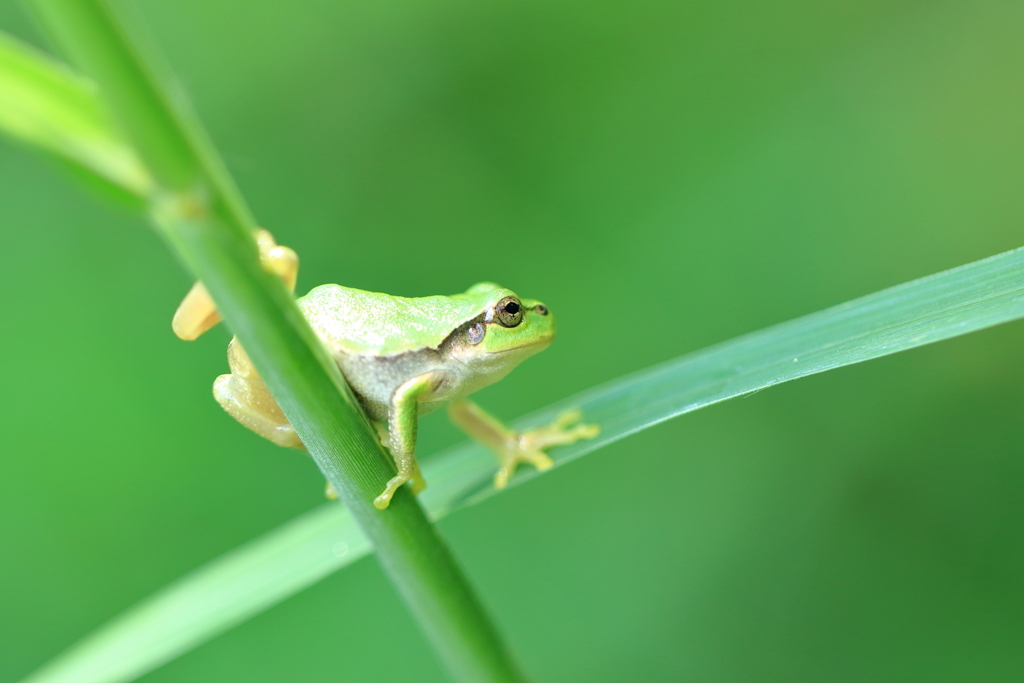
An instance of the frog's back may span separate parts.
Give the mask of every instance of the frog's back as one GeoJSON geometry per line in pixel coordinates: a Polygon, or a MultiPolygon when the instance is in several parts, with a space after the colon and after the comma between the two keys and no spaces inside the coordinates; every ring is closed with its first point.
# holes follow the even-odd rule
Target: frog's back
{"type": "Polygon", "coordinates": [[[460,295],[407,298],[349,288],[334,284],[327,284],[315,288],[297,302],[316,332],[336,353],[381,356],[392,356],[412,350],[438,348],[454,329],[478,316],[486,310],[486,304],[477,296],[460,295]]]}

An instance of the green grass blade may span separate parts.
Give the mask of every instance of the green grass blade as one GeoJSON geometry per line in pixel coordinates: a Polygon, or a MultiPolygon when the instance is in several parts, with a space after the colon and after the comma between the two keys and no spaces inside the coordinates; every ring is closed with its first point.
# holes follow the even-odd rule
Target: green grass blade
{"type": "MultiPolygon", "coordinates": [[[[671,417],[797,378],[895,353],[1024,317],[1024,248],[941,273],[911,282],[699,351],[589,390],[516,421],[520,428],[547,422],[566,409],[581,408],[587,420],[602,424],[600,437],[551,451],[556,467],[671,417]]],[[[335,504],[326,504],[189,574],[102,627],[23,683],[118,683],[135,678],[363,556],[371,550],[346,510],[335,504]]],[[[431,485],[420,498],[434,519],[498,493],[489,485],[495,469],[493,456],[477,445],[468,443],[424,459],[424,474],[431,485]]],[[[525,467],[511,482],[516,486],[542,474],[525,467]]]]}
{"type": "Polygon", "coordinates": [[[148,192],[152,184],[149,176],[131,147],[118,132],[103,106],[93,82],[75,74],[58,62],[28,45],[0,32],[0,129],[25,142],[40,147],[77,166],[135,195],[142,196],[148,192]]]}

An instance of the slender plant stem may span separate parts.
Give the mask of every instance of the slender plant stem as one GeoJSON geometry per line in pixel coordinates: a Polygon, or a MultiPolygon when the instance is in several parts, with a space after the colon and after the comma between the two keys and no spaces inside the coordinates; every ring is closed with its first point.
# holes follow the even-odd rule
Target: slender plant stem
{"type": "Polygon", "coordinates": [[[307,448],[375,547],[376,555],[456,681],[509,682],[522,680],[477,598],[416,500],[407,490],[398,491],[387,511],[377,511],[371,503],[393,473],[392,465],[371,435],[369,424],[332,359],[322,347],[281,282],[260,267],[254,240],[255,220],[190,111],[162,87],[151,59],[144,59],[137,41],[131,40],[121,20],[103,0],[34,0],[32,5],[59,43],[99,85],[103,98],[156,180],[149,202],[151,214],[169,244],[210,291],[227,323],[235,332],[307,448]]]}

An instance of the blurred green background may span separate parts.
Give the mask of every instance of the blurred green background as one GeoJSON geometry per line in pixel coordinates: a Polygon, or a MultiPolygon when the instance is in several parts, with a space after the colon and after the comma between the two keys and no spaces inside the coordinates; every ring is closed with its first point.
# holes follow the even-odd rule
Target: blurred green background
{"type": "MultiPolygon", "coordinates": [[[[137,0],[137,12],[188,92],[262,223],[303,256],[300,290],[328,281],[402,295],[450,293],[487,278],[548,302],[560,321],[556,345],[478,396],[483,405],[508,419],[628,371],[901,282],[1022,245],[1024,216],[1024,4],[1018,0],[962,2],[638,0],[614,3],[520,0],[513,2],[137,0]]],[[[1020,681],[1024,670],[1024,324],[1016,324],[797,382],[663,424],[443,522],[441,528],[534,681],[1020,681]]],[[[168,321],[190,281],[138,215],[94,195],[51,159],[0,139],[0,379],[0,681],[13,682],[110,617],[201,563],[322,502],[322,480],[311,463],[240,428],[211,400],[210,383],[226,366],[223,328],[191,345],[173,338],[168,321]]],[[[147,682],[445,681],[422,637],[372,559],[364,560],[142,679],[147,682]]],[[[47,45],[19,4],[0,0],[0,28],[47,45]]],[[[422,425],[422,455],[460,440],[441,415],[422,425]]]]}

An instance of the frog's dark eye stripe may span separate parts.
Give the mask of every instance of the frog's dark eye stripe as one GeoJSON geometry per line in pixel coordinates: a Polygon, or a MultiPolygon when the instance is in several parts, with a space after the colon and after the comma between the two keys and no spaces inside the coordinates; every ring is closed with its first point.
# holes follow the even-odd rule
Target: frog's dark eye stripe
{"type": "Polygon", "coordinates": [[[523,319],[523,308],[521,302],[515,297],[509,296],[499,301],[495,307],[495,317],[498,323],[505,327],[514,327],[520,324],[523,319]]]}
{"type": "Polygon", "coordinates": [[[533,309],[537,313],[544,316],[548,315],[549,311],[545,305],[541,304],[537,304],[533,309]]]}
{"type": "Polygon", "coordinates": [[[469,327],[467,331],[468,340],[471,344],[475,345],[481,342],[485,335],[485,328],[482,324],[478,323],[469,327]]]}

